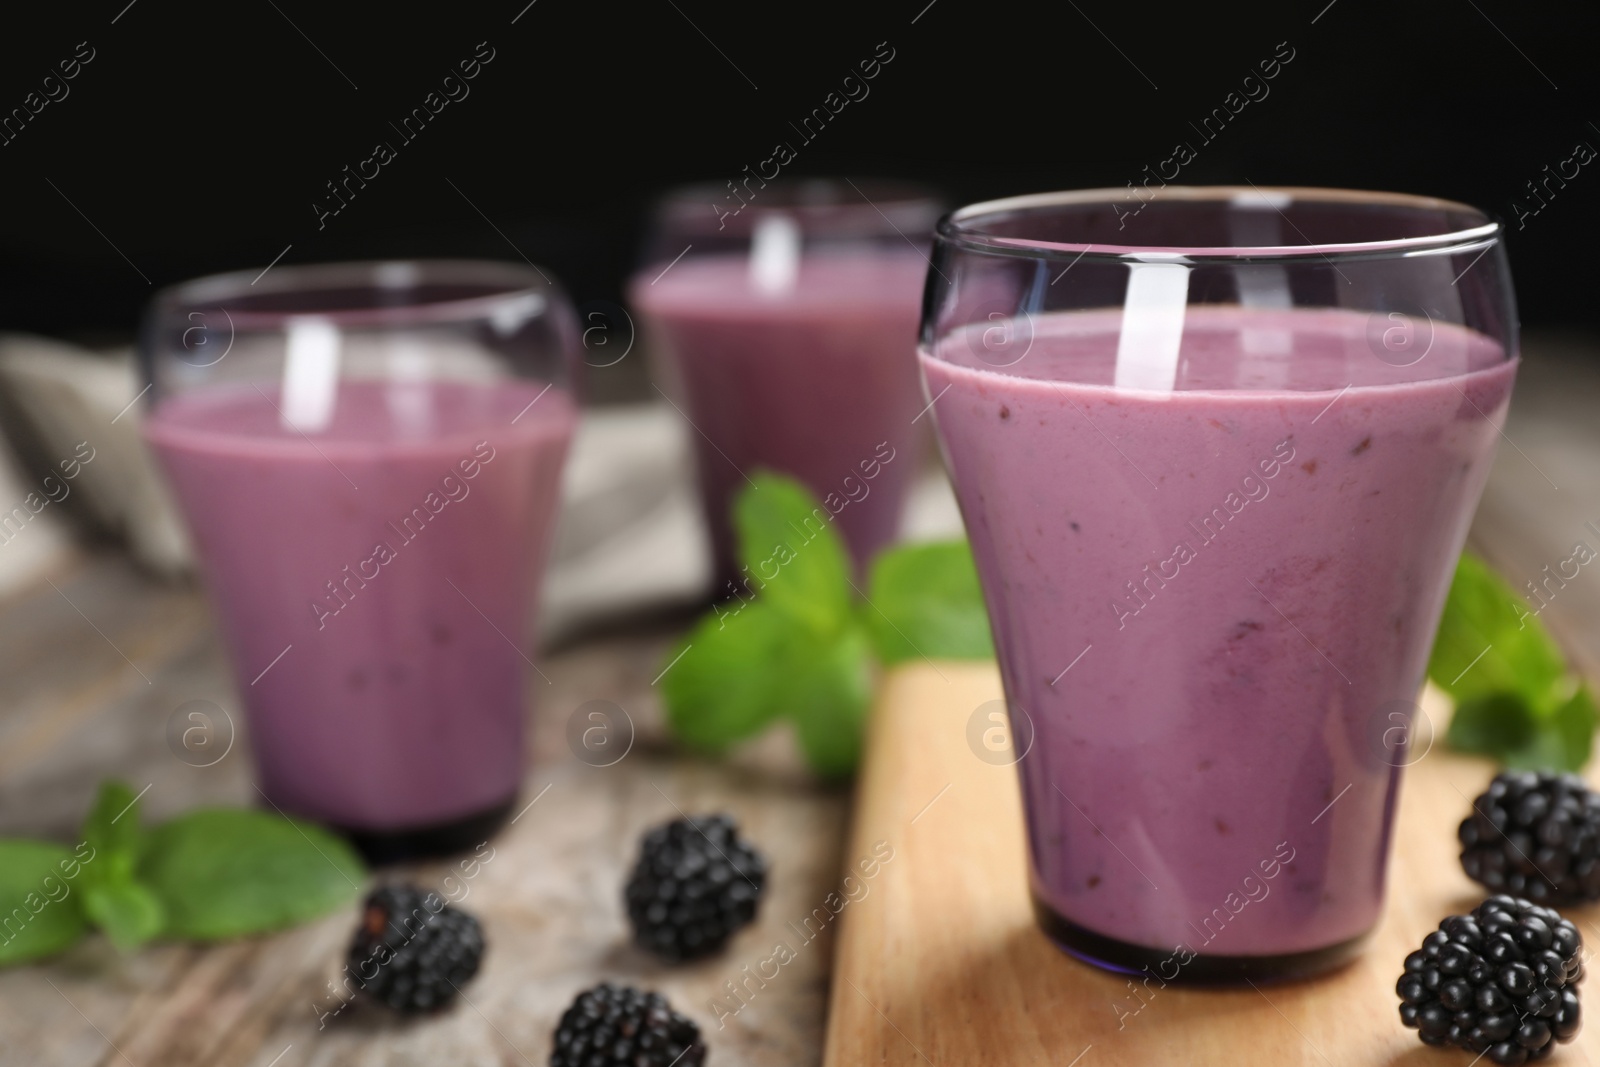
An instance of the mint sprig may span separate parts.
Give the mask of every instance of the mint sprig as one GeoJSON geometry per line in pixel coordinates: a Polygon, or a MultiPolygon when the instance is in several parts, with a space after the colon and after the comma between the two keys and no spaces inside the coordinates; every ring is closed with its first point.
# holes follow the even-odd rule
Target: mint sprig
{"type": "Polygon", "coordinates": [[[785,718],[791,722],[809,765],[830,778],[848,774],[859,761],[862,733],[878,666],[915,658],[982,659],[994,654],[971,552],[964,541],[919,544],[888,550],[875,560],[864,596],[854,581],[850,558],[828,512],[802,484],[780,475],[762,471],[734,503],[733,516],[742,570],[741,589],[702,618],[685,640],[669,652],[662,685],[669,727],[682,742],[716,754],[785,718]]]}
{"type": "Polygon", "coordinates": [[[366,872],[350,845],[319,827],[269,813],[242,809],[195,810],[146,830],[141,823],[138,796],[121,781],[104,782],[84,823],[76,849],[24,839],[0,839],[0,966],[44,958],[69,949],[93,927],[102,930],[121,951],[132,951],[155,937],[206,940],[274,931],[327,913],[355,898],[366,872]]]}
{"type": "Polygon", "coordinates": [[[1457,707],[1447,734],[1448,744],[1460,750],[1489,756],[1514,769],[1579,771],[1589,759],[1599,712],[1590,686],[1568,668],[1564,655],[1531,607],[1481,559],[1465,553],[1458,563],[1428,667],[1428,676],[1455,699],[1457,707]]]}
{"type": "Polygon", "coordinates": [[[84,866],[80,878],[81,899],[85,917],[106,933],[120,950],[132,951],[161,932],[165,919],[165,908],[149,887],[139,881],[136,870],[142,838],[136,794],[122,781],[105,781],[82,829],[82,839],[94,852],[94,860],[84,866]]]}

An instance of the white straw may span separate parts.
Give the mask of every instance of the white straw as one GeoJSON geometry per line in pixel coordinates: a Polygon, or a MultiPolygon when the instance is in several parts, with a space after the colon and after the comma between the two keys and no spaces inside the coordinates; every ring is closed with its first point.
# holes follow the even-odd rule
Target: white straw
{"type": "Polygon", "coordinates": [[[1179,353],[1184,326],[1190,268],[1184,264],[1168,262],[1132,263],[1125,299],[1115,367],[1114,384],[1119,388],[1164,392],[1171,392],[1175,386],[1179,353]]]}
{"type": "Polygon", "coordinates": [[[793,220],[781,213],[762,217],[754,228],[749,266],[750,281],[756,290],[766,295],[780,295],[794,290],[800,265],[801,237],[799,228],[793,220]]]}
{"type": "Polygon", "coordinates": [[[325,429],[332,417],[337,390],[341,350],[341,335],[333,324],[319,317],[308,316],[291,319],[288,324],[286,358],[283,376],[281,416],[284,428],[309,433],[325,429]]]}

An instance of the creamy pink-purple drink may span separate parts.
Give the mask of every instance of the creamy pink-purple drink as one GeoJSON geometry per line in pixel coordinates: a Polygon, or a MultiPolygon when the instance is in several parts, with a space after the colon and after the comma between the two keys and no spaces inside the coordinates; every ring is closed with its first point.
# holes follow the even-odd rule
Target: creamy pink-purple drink
{"type": "Polygon", "coordinates": [[[1005,368],[987,365],[969,327],[945,336],[920,361],[982,580],[1020,747],[1032,725],[1032,748],[1020,762],[1032,862],[1032,889],[1045,927],[1082,955],[1128,968],[1142,949],[1168,980],[1197,956],[1231,959],[1325,953],[1333,960],[1374,926],[1381,908],[1390,822],[1405,752],[1392,743],[1418,692],[1452,568],[1486,477],[1511,390],[1516,364],[1487,336],[1436,322],[1427,354],[1408,367],[1376,358],[1371,315],[1355,311],[1190,306],[1185,313],[1172,392],[1114,386],[1123,310],[1036,314],[1026,354],[1005,368]]]}
{"type": "Polygon", "coordinates": [[[517,793],[523,766],[524,673],[534,631],[531,614],[557,501],[562,464],[577,415],[567,392],[532,381],[422,382],[342,381],[328,425],[308,434],[282,426],[284,401],[277,386],[218,384],[172,395],[157,405],[146,430],[189,521],[247,708],[250,736],[264,795],[280,809],[363,834],[427,828],[506,806],[517,793]]]}
{"type": "Polygon", "coordinates": [[[916,421],[923,406],[913,349],[927,260],[913,250],[804,255],[789,287],[767,291],[752,280],[749,256],[723,255],[684,259],[657,277],[640,274],[629,292],[677,381],[669,393],[691,420],[702,496],[720,577],[718,593],[737,572],[728,517],[732,499],[756,470],[771,469],[805,482],[829,508],[860,567],[896,536],[906,496],[922,457],[925,427],[916,421]]]}

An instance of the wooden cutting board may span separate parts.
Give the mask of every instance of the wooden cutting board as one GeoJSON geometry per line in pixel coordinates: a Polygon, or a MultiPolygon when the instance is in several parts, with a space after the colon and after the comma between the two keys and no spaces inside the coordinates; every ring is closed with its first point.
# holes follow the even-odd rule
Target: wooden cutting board
{"type": "MultiPolygon", "coordinates": [[[[1471,1054],[1427,1048],[1399,1023],[1394,989],[1404,958],[1445,915],[1470,910],[1484,895],[1459,869],[1455,829],[1494,772],[1489,762],[1448,752],[1440,743],[1450,712],[1449,701],[1431,689],[1422,702],[1432,727],[1419,726],[1416,744],[1433,747],[1405,771],[1385,914],[1364,956],[1340,972],[1310,981],[1233,989],[1160,989],[1140,1006],[1123,978],[1080,964],[1054,947],[1034,926],[1026,885],[1026,856],[1015,767],[981,762],[967,744],[968,721],[976,707],[1002,695],[993,665],[939,663],[903,667],[888,678],[872,723],[846,860],[857,881],[840,913],[824,1067],[872,1064],[938,1067],[1011,1064],[1062,1067],[1167,1064],[1389,1065],[1467,1067],[1471,1054]]],[[[1592,1023],[1573,1044],[1559,1048],[1550,1064],[1600,1064],[1600,1024],[1592,1023]]],[[[1589,952],[1600,946],[1600,910],[1583,908],[1564,911],[1580,926],[1589,952]]]]}

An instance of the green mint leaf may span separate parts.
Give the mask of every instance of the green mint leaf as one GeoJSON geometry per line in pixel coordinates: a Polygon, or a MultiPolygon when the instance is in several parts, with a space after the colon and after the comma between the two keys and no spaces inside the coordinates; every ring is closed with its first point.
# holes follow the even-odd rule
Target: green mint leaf
{"type": "Polygon", "coordinates": [[[1552,718],[1551,728],[1561,739],[1566,760],[1558,766],[1562,769],[1575,772],[1581,770],[1590,758],[1593,738],[1600,712],[1593,694],[1586,683],[1581,683],[1572,697],[1557,708],[1552,718]]]}
{"type": "Polygon", "coordinates": [[[863,628],[851,622],[835,636],[818,635],[786,614],[758,601],[705,617],[673,655],[683,654],[661,680],[668,724],[676,738],[694,747],[716,753],[760,731],[780,715],[792,719],[809,766],[824,776],[840,776],[854,769],[859,758],[862,727],[873,689],[871,645],[863,628]]]}
{"type": "Polygon", "coordinates": [[[769,472],[757,472],[753,487],[742,491],[734,505],[734,523],[739,543],[740,560],[749,583],[747,588],[776,609],[794,618],[819,634],[834,634],[849,618],[852,600],[850,559],[829,513],[808,489],[791,478],[769,472]]]}
{"type": "Polygon", "coordinates": [[[1588,759],[1597,717],[1596,705],[1587,685],[1583,686],[1549,716],[1536,715],[1520,697],[1504,693],[1465,702],[1457,706],[1446,738],[1455,749],[1493,757],[1510,769],[1542,771],[1580,771],[1588,759]]]}
{"type": "Polygon", "coordinates": [[[1428,666],[1428,676],[1461,704],[1503,694],[1516,694],[1536,717],[1551,715],[1566,695],[1566,669],[1561,651],[1526,603],[1479,558],[1464,553],[1458,564],[1428,666]]]}
{"type": "Polygon", "coordinates": [[[87,926],[75,884],[85,867],[84,858],[93,859],[93,854],[81,846],[77,853],[57,844],[19,839],[0,839],[0,965],[14,964],[50,956],[67,949],[84,935],[87,926]]]}
{"type": "Polygon", "coordinates": [[[210,940],[277,930],[319,917],[356,898],[366,871],[357,855],[346,842],[315,825],[249,809],[200,809],[150,829],[138,863],[138,878],[154,891],[167,915],[166,933],[179,938],[210,940]]]}
{"type": "Polygon", "coordinates": [[[114,780],[106,780],[101,786],[95,802],[85,819],[81,832],[82,839],[95,853],[95,862],[86,866],[84,872],[84,885],[124,884],[132,881],[141,835],[140,816],[135,792],[127,784],[114,780]]]}
{"type": "Polygon", "coordinates": [[[166,913],[152,891],[137,881],[135,871],[144,838],[137,795],[125,782],[109,780],[102,783],[96,800],[85,819],[81,832],[85,845],[94,850],[95,861],[84,865],[81,882],[83,912],[97,927],[101,928],[121,951],[132,951],[162,932],[166,913]]]}
{"type": "Polygon", "coordinates": [[[777,695],[785,680],[776,668],[784,656],[784,644],[797,625],[767,603],[732,600],[716,607],[669,656],[661,684],[668,725],[676,737],[694,747],[717,753],[760,730],[778,714],[777,695]]]}
{"type": "Polygon", "coordinates": [[[970,548],[965,540],[913,544],[887,550],[877,557],[872,568],[867,604],[860,610],[881,660],[889,664],[924,656],[934,659],[988,659],[995,655],[985,607],[970,548]]]}
{"type": "Polygon", "coordinates": [[[1535,719],[1525,702],[1513,695],[1501,694],[1464,701],[1458,704],[1451,719],[1447,735],[1449,746],[1461,751],[1489,756],[1509,762],[1508,756],[1529,750],[1537,731],[1535,719]]]}
{"type": "Polygon", "coordinates": [[[94,924],[103,930],[120,950],[129,953],[162,932],[165,921],[165,914],[160,902],[150,889],[132,880],[120,880],[86,886],[83,893],[83,911],[94,924]]]}
{"type": "Polygon", "coordinates": [[[873,660],[869,636],[860,625],[851,625],[826,644],[797,640],[786,649],[787,662],[780,699],[783,713],[793,721],[801,747],[812,770],[829,778],[847,775],[855,769],[860,759],[865,721],[873,693],[873,660]]]}

